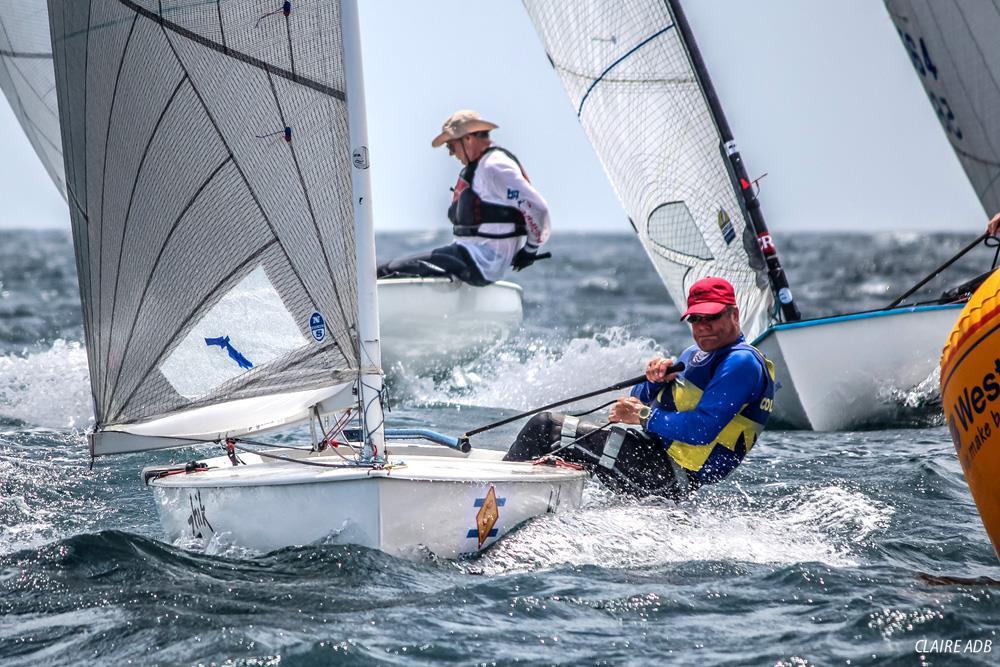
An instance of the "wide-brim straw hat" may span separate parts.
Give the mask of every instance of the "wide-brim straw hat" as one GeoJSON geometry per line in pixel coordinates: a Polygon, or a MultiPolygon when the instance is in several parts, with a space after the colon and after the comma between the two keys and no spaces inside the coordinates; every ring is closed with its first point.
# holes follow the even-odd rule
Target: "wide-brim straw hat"
{"type": "Polygon", "coordinates": [[[432,140],[432,147],[438,147],[449,141],[458,139],[468,134],[480,131],[488,131],[499,128],[496,124],[485,120],[474,110],[460,110],[451,115],[443,124],[441,133],[432,140]]]}

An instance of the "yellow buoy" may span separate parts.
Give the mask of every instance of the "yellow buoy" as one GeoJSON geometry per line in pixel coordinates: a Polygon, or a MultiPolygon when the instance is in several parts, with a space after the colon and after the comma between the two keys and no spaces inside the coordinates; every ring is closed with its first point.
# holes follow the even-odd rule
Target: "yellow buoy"
{"type": "Polygon", "coordinates": [[[1000,437],[1000,271],[995,271],[974,293],[964,308],[943,350],[941,361],[941,394],[944,411],[958,457],[981,518],[996,551],[1000,555],[1000,437]]]}

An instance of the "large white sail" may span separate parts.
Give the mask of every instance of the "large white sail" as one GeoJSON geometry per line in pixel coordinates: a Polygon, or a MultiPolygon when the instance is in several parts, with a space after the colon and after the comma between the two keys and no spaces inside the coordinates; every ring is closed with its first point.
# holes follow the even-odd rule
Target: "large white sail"
{"type": "Polygon", "coordinates": [[[770,324],[773,299],[756,238],[736,190],[726,159],[722,139],[666,2],[654,0],[525,0],[525,5],[550,59],[596,152],[639,237],[677,307],[683,310],[689,286],[704,275],[726,276],[736,288],[744,331],[751,341],[770,324]]]}
{"type": "Polygon", "coordinates": [[[238,435],[304,415],[309,407],[354,381],[362,367],[357,346],[358,317],[354,219],[351,197],[351,161],[339,3],[325,0],[232,3],[155,0],[49,0],[49,8],[67,182],[98,433],[94,453],[160,446],[153,438],[148,445],[101,444],[101,434],[123,428],[147,436],[238,435]]]}
{"type": "Polygon", "coordinates": [[[1000,7],[994,0],[961,1],[952,0],[886,0],[887,10],[945,132],[988,216],[1000,210],[1000,7]]]}
{"type": "Polygon", "coordinates": [[[0,87],[35,151],[60,192],[65,196],[65,184],[57,101],[46,0],[0,0],[0,87]]]}

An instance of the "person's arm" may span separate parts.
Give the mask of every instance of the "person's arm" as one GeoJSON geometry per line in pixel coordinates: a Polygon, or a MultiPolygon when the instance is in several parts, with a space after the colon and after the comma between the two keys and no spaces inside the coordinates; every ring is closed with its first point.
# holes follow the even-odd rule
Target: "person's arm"
{"type": "Polygon", "coordinates": [[[674,412],[662,409],[653,409],[646,425],[646,430],[668,441],[676,440],[695,445],[708,445],[714,442],[721,431],[758,392],[763,382],[763,369],[751,352],[738,350],[731,353],[723,362],[706,388],[695,410],[683,412],[674,412]]]}
{"type": "Polygon", "coordinates": [[[987,231],[990,235],[997,236],[1000,231],[1000,212],[998,212],[988,223],[987,231]]]}

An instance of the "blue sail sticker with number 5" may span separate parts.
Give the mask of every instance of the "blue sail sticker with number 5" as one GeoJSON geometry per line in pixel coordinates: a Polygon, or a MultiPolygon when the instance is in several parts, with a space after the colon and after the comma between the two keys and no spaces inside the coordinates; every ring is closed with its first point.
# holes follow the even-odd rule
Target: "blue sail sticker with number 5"
{"type": "Polygon", "coordinates": [[[326,330],[325,321],[322,315],[318,312],[314,312],[310,317],[309,322],[309,327],[313,337],[318,342],[322,342],[326,336],[326,330]]]}

